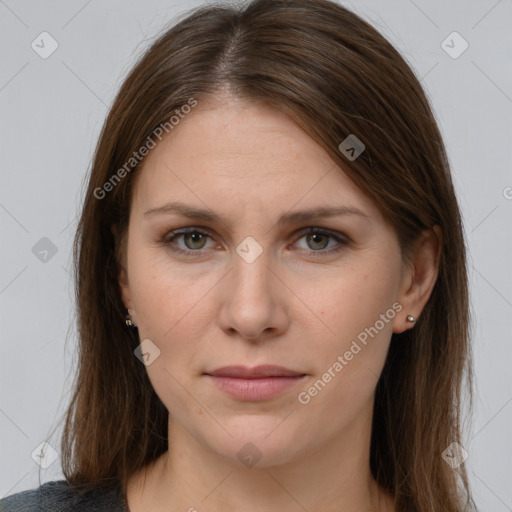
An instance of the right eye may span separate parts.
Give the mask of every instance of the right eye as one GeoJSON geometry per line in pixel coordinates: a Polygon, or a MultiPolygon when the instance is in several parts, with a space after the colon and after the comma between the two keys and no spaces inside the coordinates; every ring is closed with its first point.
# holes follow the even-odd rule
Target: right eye
{"type": "Polygon", "coordinates": [[[206,239],[211,237],[210,235],[195,228],[191,228],[187,229],[177,230],[167,233],[162,242],[173,251],[191,256],[195,256],[202,253],[202,249],[205,247],[206,239]],[[185,244],[184,248],[177,245],[176,240],[178,240],[182,237],[185,244]]]}

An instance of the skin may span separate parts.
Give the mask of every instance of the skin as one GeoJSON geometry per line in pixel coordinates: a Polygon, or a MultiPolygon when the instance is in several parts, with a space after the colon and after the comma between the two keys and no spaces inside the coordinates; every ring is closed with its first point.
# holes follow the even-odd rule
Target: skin
{"type": "Polygon", "coordinates": [[[374,204],[329,157],[325,151],[284,114],[259,104],[224,96],[202,101],[148,156],[136,181],[131,207],[125,258],[120,264],[119,283],[122,297],[142,340],[150,339],[161,353],[146,369],[155,391],[169,411],[169,450],[154,462],[131,477],[126,497],[131,512],[180,510],[221,512],[226,510],[295,512],[302,511],[394,511],[393,500],[373,480],[368,463],[375,387],[385,361],[392,334],[413,328],[406,315],[419,317],[437,279],[440,248],[438,227],[424,232],[417,244],[411,266],[403,266],[397,236],[374,204]],[[219,391],[203,373],[228,365],[253,365],[276,364],[307,374],[294,388],[264,402],[241,402],[219,391]],[[308,389],[347,351],[358,334],[374,324],[396,302],[402,308],[307,405],[299,403],[297,394],[308,389]],[[276,226],[281,214],[326,205],[358,207],[366,216],[346,215],[276,226]],[[146,211],[173,201],[211,210],[223,217],[223,222],[190,219],[171,212],[143,215],[146,211]],[[235,250],[250,235],[264,251],[249,264],[235,250]],[[245,467],[236,454],[249,442],[255,445],[262,457],[254,467],[245,467]],[[350,240],[338,253],[327,252],[340,244],[329,234],[314,238],[303,231],[314,225],[350,240]],[[171,244],[162,241],[170,231],[192,226],[209,235],[205,237],[178,236],[171,244]],[[201,254],[188,256],[171,251],[172,245],[201,254]]]}

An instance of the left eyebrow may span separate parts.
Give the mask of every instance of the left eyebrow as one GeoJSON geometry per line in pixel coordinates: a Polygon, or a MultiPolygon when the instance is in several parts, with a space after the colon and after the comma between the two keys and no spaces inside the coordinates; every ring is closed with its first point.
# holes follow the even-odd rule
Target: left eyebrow
{"type": "MultiPolygon", "coordinates": [[[[337,206],[335,207],[317,207],[299,211],[284,213],[278,220],[277,225],[281,226],[285,224],[290,224],[313,221],[317,219],[329,217],[352,215],[358,216],[368,221],[370,220],[367,214],[357,208],[349,206],[337,206]]],[[[216,221],[228,225],[223,218],[210,210],[198,208],[179,202],[172,202],[159,207],[152,208],[144,212],[145,216],[157,214],[172,213],[179,214],[188,218],[206,221],[216,221]]]]}
{"type": "Polygon", "coordinates": [[[285,224],[289,224],[307,222],[313,221],[320,218],[349,215],[354,215],[359,216],[368,221],[370,220],[368,216],[364,212],[357,208],[348,206],[339,206],[337,207],[317,207],[305,210],[286,213],[281,216],[277,224],[279,226],[285,224]]]}

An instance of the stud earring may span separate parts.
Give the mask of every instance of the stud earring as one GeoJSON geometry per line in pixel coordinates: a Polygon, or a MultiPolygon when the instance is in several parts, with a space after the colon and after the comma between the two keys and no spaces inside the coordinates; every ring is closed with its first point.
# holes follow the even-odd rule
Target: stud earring
{"type": "Polygon", "coordinates": [[[130,314],[126,314],[125,321],[126,326],[131,327],[129,328],[135,329],[137,326],[132,322],[130,314]]]}
{"type": "Polygon", "coordinates": [[[407,316],[407,321],[410,322],[415,322],[416,320],[414,316],[410,315],[407,316]]]}

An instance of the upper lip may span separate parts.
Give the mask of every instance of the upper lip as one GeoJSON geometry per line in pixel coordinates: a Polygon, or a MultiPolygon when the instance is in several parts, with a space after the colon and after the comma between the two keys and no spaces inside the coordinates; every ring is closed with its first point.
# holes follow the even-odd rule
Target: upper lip
{"type": "Polygon", "coordinates": [[[252,367],[238,366],[226,366],[207,373],[205,374],[212,376],[223,377],[244,378],[249,379],[253,378],[274,377],[296,377],[305,375],[304,373],[298,372],[281,366],[273,365],[261,365],[250,368],[252,367]]]}

